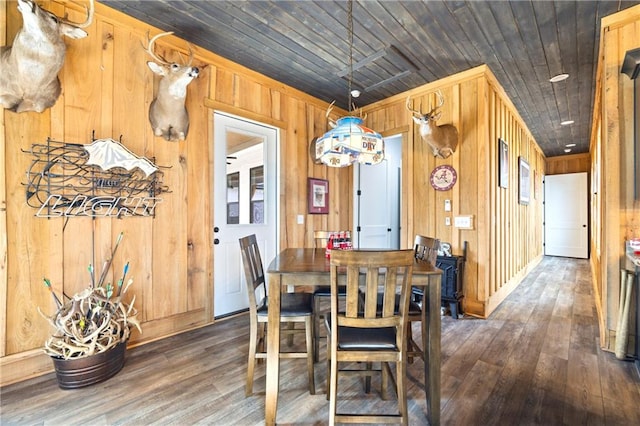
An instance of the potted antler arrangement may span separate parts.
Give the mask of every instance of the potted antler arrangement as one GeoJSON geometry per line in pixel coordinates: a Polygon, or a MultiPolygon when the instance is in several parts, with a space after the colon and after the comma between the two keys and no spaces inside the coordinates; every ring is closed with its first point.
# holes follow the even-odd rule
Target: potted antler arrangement
{"type": "Polygon", "coordinates": [[[40,312],[49,322],[55,330],[44,346],[44,350],[53,360],[59,387],[63,389],[72,389],[86,386],[101,382],[115,375],[123,367],[126,344],[133,325],[142,333],[137,316],[137,311],[134,307],[135,295],[129,303],[122,300],[133,281],[130,277],[126,282],[129,263],[124,266],[122,275],[115,285],[105,282],[108,271],[111,267],[115,253],[124,234],[120,233],[110,258],[104,264],[102,272],[97,282],[93,266],[89,264],[90,283],[88,288],[76,294],[63,303],[54,292],[48,279],[44,277],[44,283],[51,292],[57,307],[56,313],[49,317],[40,312]]]}

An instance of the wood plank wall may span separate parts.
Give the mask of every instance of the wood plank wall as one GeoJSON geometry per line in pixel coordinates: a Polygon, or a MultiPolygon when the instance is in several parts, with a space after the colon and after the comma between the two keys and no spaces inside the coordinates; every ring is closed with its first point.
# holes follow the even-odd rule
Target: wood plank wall
{"type": "Polygon", "coordinates": [[[592,184],[591,259],[601,330],[601,346],[607,349],[613,349],[618,311],[621,261],[624,257],[624,240],[640,237],[640,201],[634,199],[633,188],[634,176],[633,83],[628,76],[620,72],[626,51],[640,47],[640,5],[603,18],[601,28],[595,109],[590,143],[592,184]]]}
{"type": "Polygon", "coordinates": [[[546,160],[546,175],[566,174],[584,172],[590,173],[591,157],[589,153],[578,153],[580,154],[575,154],[552,157],[548,157],[546,160]]]}
{"type": "Polygon", "coordinates": [[[406,185],[403,189],[402,212],[402,246],[411,247],[415,233],[432,236],[451,243],[454,253],[461,254],[464,240],[469,243],[465,268],[463,305],[466,313],[482,317],[488,316],[542,257],[542,177],[545,171],[545,157],[488,67],[480,66],[365,107],[368,125],[386,136],[400,133],[403,137],[403,165],[402,178],[406,185]],[[453,123],[458,129],[461,141],[454,155],[446,159],[435,158],[428,147],[420,141],[419,130],[413,123],[405,105],[407,96],[411,97],[415,109],[422,104],[425,111],[436,102],[435,90],[441,90],[445,99],[439,124],[453,123]],[[458,183],[449,191],[436,191],[430,186],[429,177],[433,168],[442,164],[452,165],[458,173],[458,183]],[[531,168],[531,203],[527,206],[518,203],[518,157],[526,158],[531,168]],[[498,188],[497,179],[498,137],[509,143],[509,184],[507,189],[498,188]],[[475,228],[469,231],[445,225],[445,216],[452,218],[457,215],[473,215],[475,228]],[[453,207],[450,213],[444,211],[444,201],[450,199],[453,207]]]}
{"type": "MultiPolygon", "coordinates": [[[[136,344],[161,338],[213,322],[213,306],[211,166],[212,162],[212,110],[216,109],[280,127],[281,183],[281,246],[313,246],[313,229],[346,229],[352,221],[349,171],[333,169],[313,164],[308,155],[308,141],[328,130],[324,112],[328,104],[196,47],[194,64],[207,67],[188,87],[187,106],[190,116],[190,129],[186,142],[170,143],[153,136],[146,114],[158,82],[145,63],[150,59],[141,46],[149,31],[154,35],[164,30],[150,27],[98,3],[94,22],[88,29],[89,37],[79,40],[65,40],[68,46],[65,65],[60,74],[64,92],[54,107],[40,114],[3,111],[3,181],[1,219],[9,232],[1,238],[8,248],[1,253],[3,275],[0,284],[2,324],[0,362],[2,385],[52,370],[52,363],[40,350],[50,331],[48,324],[37,312],[38,307],[49,314],[54,311],[53,300],[42,283],[43,275],[50,278],[57,293],[73,294],[88,284],[87,264],[99,264],[108,257],[118,234],[123,231],[125,236],[113,262],[119,270],[128,259],[132,263],[129,275],[135,279],[132,289],[142,322],[143,334],[134,333],[130,343],[136,344]],[[25,205],[24,175],[32,160],[26,153],[33,143],[45,143],[48,137],[62,141],[85,144],[90,143],[94,130],[96,138],[110,137],[121,140],[134,153],[154,159],[156,164],[166,167],[163,181],[172,191],[163,195],[155,218],[99,219],[82,218],[46,219],[34,217],[35,210],[25,205]],[[304,225],[296,224],[296,215],[307,213],[307,176],[329,179],[331,187],[329,215],[306,215],[304,225]]],[[[11,40],[23,23],[13,0],[2,4],[7,40],[11,40]]],[[[186,42],[174,37],[168,37],[158,42],[158,49],[169,58],[188,53],[186,42]]],[[[43,6],[61,16],[68,12],[71,20],[81,20],[82,9],[74,3],[43,1],[43,6]]]]}

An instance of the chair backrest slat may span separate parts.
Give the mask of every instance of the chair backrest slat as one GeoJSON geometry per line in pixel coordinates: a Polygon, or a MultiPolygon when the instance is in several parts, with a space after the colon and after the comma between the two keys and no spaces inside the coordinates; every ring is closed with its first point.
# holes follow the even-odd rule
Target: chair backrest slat
{"type": "Polygon", "coordinates": [[[321,230],[317,230],[319,231],[314,231],[314,240],[315,248],[325,248],[329,239],[331,234],[334,231],[321,230]]]}
{"type": "Polygon", "coordinates": [[[416,259],[423,260],[428,262],[435,267],[437,258],[437,253],[440,247],[440,243],[439,239],[424,236],[420,235],[416,235],[414,242],[414,254],[416,259]]]}
{"type": "Polygon", "coordinates": [[[414,258],[414,250],[370,251],[359,251],[336,251],[332,252],[330,263],[332,294],[332,320],[339,325],[368,328],[400,326],[408,309],[409,296],[407,290],[411,284],[414,258]],[[339,276],[346,271],[346,310],[338,315],[338,300],[337,293],[339,276]],[[396,296],[400,294],[400,307],[396,310],[396,296]],[[382,300],[382,309],[378,302],[380,296],[382,300]]]}
{"type": "Polygon", "coordinates": [[[257,306],[262,300],[258,302],[256,298],[256,291],[259,289],[262,295],[266,295],[266,281],[259,248],[255,234],[253,234],[239,239],[248,292],[249,300],[249,306],[250,310],[254,315],[257,306]]]}

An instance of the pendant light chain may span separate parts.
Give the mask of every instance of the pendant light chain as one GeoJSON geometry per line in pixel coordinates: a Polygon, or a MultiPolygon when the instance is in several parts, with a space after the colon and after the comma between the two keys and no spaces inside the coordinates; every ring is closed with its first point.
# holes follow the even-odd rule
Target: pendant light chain
{"type": "Polygon", "coordinates": [[[352,108],[352,90],[353,68],[353,0],[348,0],[348,26],[349,48],[349,66],[348,89],[348,110],[351,114],[352,108]]]}
{"type": "Polygon", "coordinates": [[[353,0],[347,0],[349,53],[348,86],[348,107],[349,115],[334,121],[329,118],[329,114],[333,106],[333,102],[329,107],[326,113],[331,129],[315,141],[315,158],[330,167],[346,167],[355,163],[371,165],[380,164],[384,159],[384,141],[381,134],[364,126],[362,117],[352,116],[352,110],[355,106],[352,101],[354,33],[353,24],[353,0]]]}

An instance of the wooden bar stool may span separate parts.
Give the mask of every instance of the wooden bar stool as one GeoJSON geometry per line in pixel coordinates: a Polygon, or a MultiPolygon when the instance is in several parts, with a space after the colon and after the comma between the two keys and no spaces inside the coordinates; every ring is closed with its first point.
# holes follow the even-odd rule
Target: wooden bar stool
{"type": "Polygon", "coordinates": [[[396,250],[392,251],[336,251],[332,253],[330,264],[331,288],[331,316],[324,321],[327,329],[328,386],[330,405],[329,425],[339,422],[350,423],[393,423],[408,424],[406,369],[407,356],[406,345],[407,317],[414,260],[414,250],[396,250]],[[368,377],[375,372],[382,374],[382,394],[385,395],[389,378],[393,379],[389,363],[394,363],[396,367],[395,381],[398,399],[398,413],[384,414],[337,413],[338,374],[352,374],[368,377]],[[346,269],[346,310],[339,309],[338,296],[338,268],[346,269]],[[340,363],[360,362],[366,365],[367,369],[339,369],[340,363]],[[381,362],[380,370],[369,369],[373,362],[381,362]],[[364,273],[364,285],[360,284],[364,273]]]}
{"type": "MultiPolygon", "coordinates": [[[[330,286],[319,286],[314,289],[313,296],[314,322],[314,334],[315,338],[314,343],[314,358],[317,363],[319,360],[319,342],[321,337],[320,333],[321,323],[325,318],[325,314],[330,311],[327,309],[323,310],[321,306],[322,300],[328,301],[331,295],[330,286]]],[[[316,248],[325,248],[331,235],[335,231],[318,230],[320,231],[314,231],[314,240],[316,248]]],[[[339,296],[344,299],[346,295],[346,291],[344,286],[339,286],[339,296]]]]}
{"type": "MultiPolygon", "coordinates": [[[[426,325],[422,322],[423,296],[423,289],[418,287],[412,287],[412,299],[410,303],[407,325],[407,348],[408,362],[412,363],[415,356],[419,357],[424,361],[425,359],[423,349],[416,342],[413,338],[412,325],[415,322],[421,322],[421,333],[426,334],[426,325]]],[[[437,255],[440,245],[439,239],[420,235],[416,235],[414,242],[414,255],[416,259],[427,262],[435,267],[436,263],[437,255]]]]}
{"type": "MultiPolygon", "coordinates": [[[[256,359],[266,359],[265,336],[265,328],[268,318],[268,298],[266,292],[265,275],[256,236],[253,234],[239,239],[247,284],[249,299],[250,323],[250,338],[245,395],[250,396],[253,392],[253,379],[256,359]],[[259,299],[256,294],[260,295],[259,299]]],[[[281,324],[293,324],[293,327],[281,330],[284,335],[304,333],[306,337],[306,352],[282,352],[278,355],[282,358],[307,358],[307,363],[309,390],[310,394],[315,394],[313,343],[313,310],[312,295],[308,293],[282,293],[281,298],[281,324]],[[304,323],[305,329],[295,329],[295,323],[304,323]]]]}

